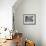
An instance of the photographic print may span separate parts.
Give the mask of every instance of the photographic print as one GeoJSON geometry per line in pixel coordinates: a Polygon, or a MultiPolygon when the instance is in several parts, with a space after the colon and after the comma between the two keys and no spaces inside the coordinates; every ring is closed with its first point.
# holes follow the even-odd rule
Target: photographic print
{"type": "Polygon", "coordinates": [[[29,25],[35,25],[36,23],[36,14],[24,14],[23,21],[24,24],[29,24],[27,25],[31,24],[29,25]]]}

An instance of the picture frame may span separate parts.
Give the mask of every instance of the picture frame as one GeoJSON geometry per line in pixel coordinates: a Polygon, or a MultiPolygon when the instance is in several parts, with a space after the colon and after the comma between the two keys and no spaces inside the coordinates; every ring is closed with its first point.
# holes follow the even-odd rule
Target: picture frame
{"type": "Polygon", "coordinates": [[[36,14],[24,14],[23,17],[23,21],[24,25],[35,25],[36,23],[36,14]]]}

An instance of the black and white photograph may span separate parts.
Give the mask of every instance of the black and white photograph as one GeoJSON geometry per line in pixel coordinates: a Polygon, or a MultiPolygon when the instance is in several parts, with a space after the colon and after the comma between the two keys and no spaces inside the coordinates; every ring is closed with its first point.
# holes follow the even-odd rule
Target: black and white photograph
{"type": "Polygon", "coordinates": [[[35,25],[36,23],[36,14],[24,14],[23,21],[24,19],[24,24],[29,24],[27,25],[31,24],[29,25],[35,25]]]}

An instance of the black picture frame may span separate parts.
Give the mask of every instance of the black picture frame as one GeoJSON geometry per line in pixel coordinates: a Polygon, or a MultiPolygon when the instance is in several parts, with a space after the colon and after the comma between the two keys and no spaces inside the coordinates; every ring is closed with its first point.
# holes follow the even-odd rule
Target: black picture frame
{"type": "Polygon", "coordinates": [[[23,24],[26,25],[35,25],[36,23],[36,14],[24,14],[23,17],[23,24]]]}

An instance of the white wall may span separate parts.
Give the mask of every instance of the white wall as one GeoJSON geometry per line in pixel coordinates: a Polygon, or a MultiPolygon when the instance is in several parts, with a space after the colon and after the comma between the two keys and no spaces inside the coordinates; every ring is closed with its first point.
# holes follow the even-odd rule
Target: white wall
{"type": "Polygon", "coordinates": [[[46,46],[46,0],[42,0],[41,3],[41,34],[42,42],[42,46],[46,46]]]}
{"type": "Polygon", "coordinates": [[[12,28],[12,8],[13,4],[17,1],[15,0],[0,0],[0,27],[6,27],[10,29],[12,28]]]}
{"type": "Polygon", "coordinates": [[[23,33],[24,35],[24,37],[30,38],[35,40],[37,45],[38,46],[46,46],[46,0],[40,0],[42,1],[38,0],[24,0],[26,1],[22,0],[25,2],[20,3],[22,4],[17,7],[16,6],[15,4],[13,10],[14,11],[16,12],[14,12],[15,16],[15,27],[18,31],[23,33]],[[24,25],[23,22],[23,14],[33,14],[31,13],[36,13],[36,25],[24,25]],[[38,45],[41,44],[43,45],[38,45]],[[27,36],[27,34],[28,34],[28,35],[27,36]]]}
{"type": "MultiPolygon", "coordinates": [[[[17,7],[17,9],[16,6],[13,10],[15,10],[15,13],[14,11],[15,21],[15,27],[18,31],[23,33],[25,38],[28,37],[26,38],[31,39],[35,41],[36,45],[37,46],[42,46],[40,45],[41,43],[41,29],[40,25],[41,21],[40,23],[41,11],[41,1],[39,0],[23,0],[23,2],[17,7]],[[25,14],[36,14],[36,25],[24,25],[23,22],[23,15],[25,14]],[[16,8],[16,9],[16,10],[15,9],[16,8]]],[[[15,6],[15,5],[14,4],[14,6],[15,6]]]]}

